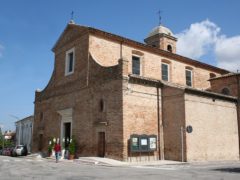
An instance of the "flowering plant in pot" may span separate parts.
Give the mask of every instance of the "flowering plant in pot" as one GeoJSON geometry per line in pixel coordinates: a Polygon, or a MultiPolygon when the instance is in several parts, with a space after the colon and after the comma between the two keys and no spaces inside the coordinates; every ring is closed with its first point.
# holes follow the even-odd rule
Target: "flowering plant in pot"
{"type": "Polygon", "coordinates": [[[52,138],[49,142],[48,147],[48,152],[49,158],[52,154],[52,152],[54,144],[54,143],[52,138]]]}
{"type": "Polygon", "coordinates": [[[76,141],[73,137],[70,141],[69,148],[69,158],[70,160],[74,159],[74,158],[76,151],[76,141]]]}

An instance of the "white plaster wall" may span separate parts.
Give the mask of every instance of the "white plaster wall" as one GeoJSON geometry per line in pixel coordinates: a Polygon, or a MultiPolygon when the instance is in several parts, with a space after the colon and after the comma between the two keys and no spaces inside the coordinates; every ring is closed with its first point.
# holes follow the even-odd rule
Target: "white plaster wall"
{"type": "Polygon", "coordinates": [[[26,145],[29,152],[31,152],[32,135],[33,122],[33,118],[32,116],[27,118],[26,118],[17,122],[16,123],[16,145],[26,145]]]}
{"type": "Polygon", "coordinates": [[[192,133],[186,133],[186,147],[187,161],[195,161],[214,160],[212,161],[221,160],[239,160],[238,128],[237,119],[237,114],[236,107],[235,103],[216,99],[214,102],[212,98],[208,98],[187,94],[185,94],[185,110],[186,126],[190,125],[194,128],[192,133]]]}

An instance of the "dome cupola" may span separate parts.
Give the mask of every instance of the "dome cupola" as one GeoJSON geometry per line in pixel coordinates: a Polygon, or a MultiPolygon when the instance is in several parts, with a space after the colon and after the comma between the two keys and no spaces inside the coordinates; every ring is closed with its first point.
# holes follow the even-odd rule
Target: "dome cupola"
{"type": "Polygon", "coordinates": [[[168,28],[162,25],[159,25],[151,30],[151,31],[148,35],[146,39],[144,40],[146,44],[147,44],[154,47],[174,53],[176,53],[176,46],[177,38],[175,38],[171,30],[168,28]]]}
{"type": "Polygon", "coordinates": [[[174,36],[173,35],[172,31],[168,28],[161,25],[159,26],[158,26],[152,29],[152,30],[148,35],[148,37],[155,36],[153,35],[160,34],[165,34],[170,36],[174,36]]]}

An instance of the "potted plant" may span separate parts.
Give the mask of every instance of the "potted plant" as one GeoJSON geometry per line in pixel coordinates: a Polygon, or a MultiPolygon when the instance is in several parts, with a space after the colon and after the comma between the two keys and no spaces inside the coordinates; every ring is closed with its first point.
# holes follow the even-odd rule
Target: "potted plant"
{"type": "Polygon", "coordinates": [[[48,146],[48,152],[49,158],[52,154],[53,147],[54,145],[53,140],[50,140],[48,146]]]}
{"type": "Polygon", "coordinates": [[[74,158],[76,151],[76,141],[73,137],[70,141],[69,148],[69,160],[75,159],[74,158]]]}

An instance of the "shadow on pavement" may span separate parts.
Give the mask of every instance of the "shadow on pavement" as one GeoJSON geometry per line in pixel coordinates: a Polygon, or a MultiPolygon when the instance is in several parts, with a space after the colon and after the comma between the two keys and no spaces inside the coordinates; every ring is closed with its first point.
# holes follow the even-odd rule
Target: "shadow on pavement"
{"type": "Polygon", "coordinates": [[[212,169],[215,171],[225,172],[234,173],[240,173],[240,168],[219,168],[217,169],[212,169]]]}

